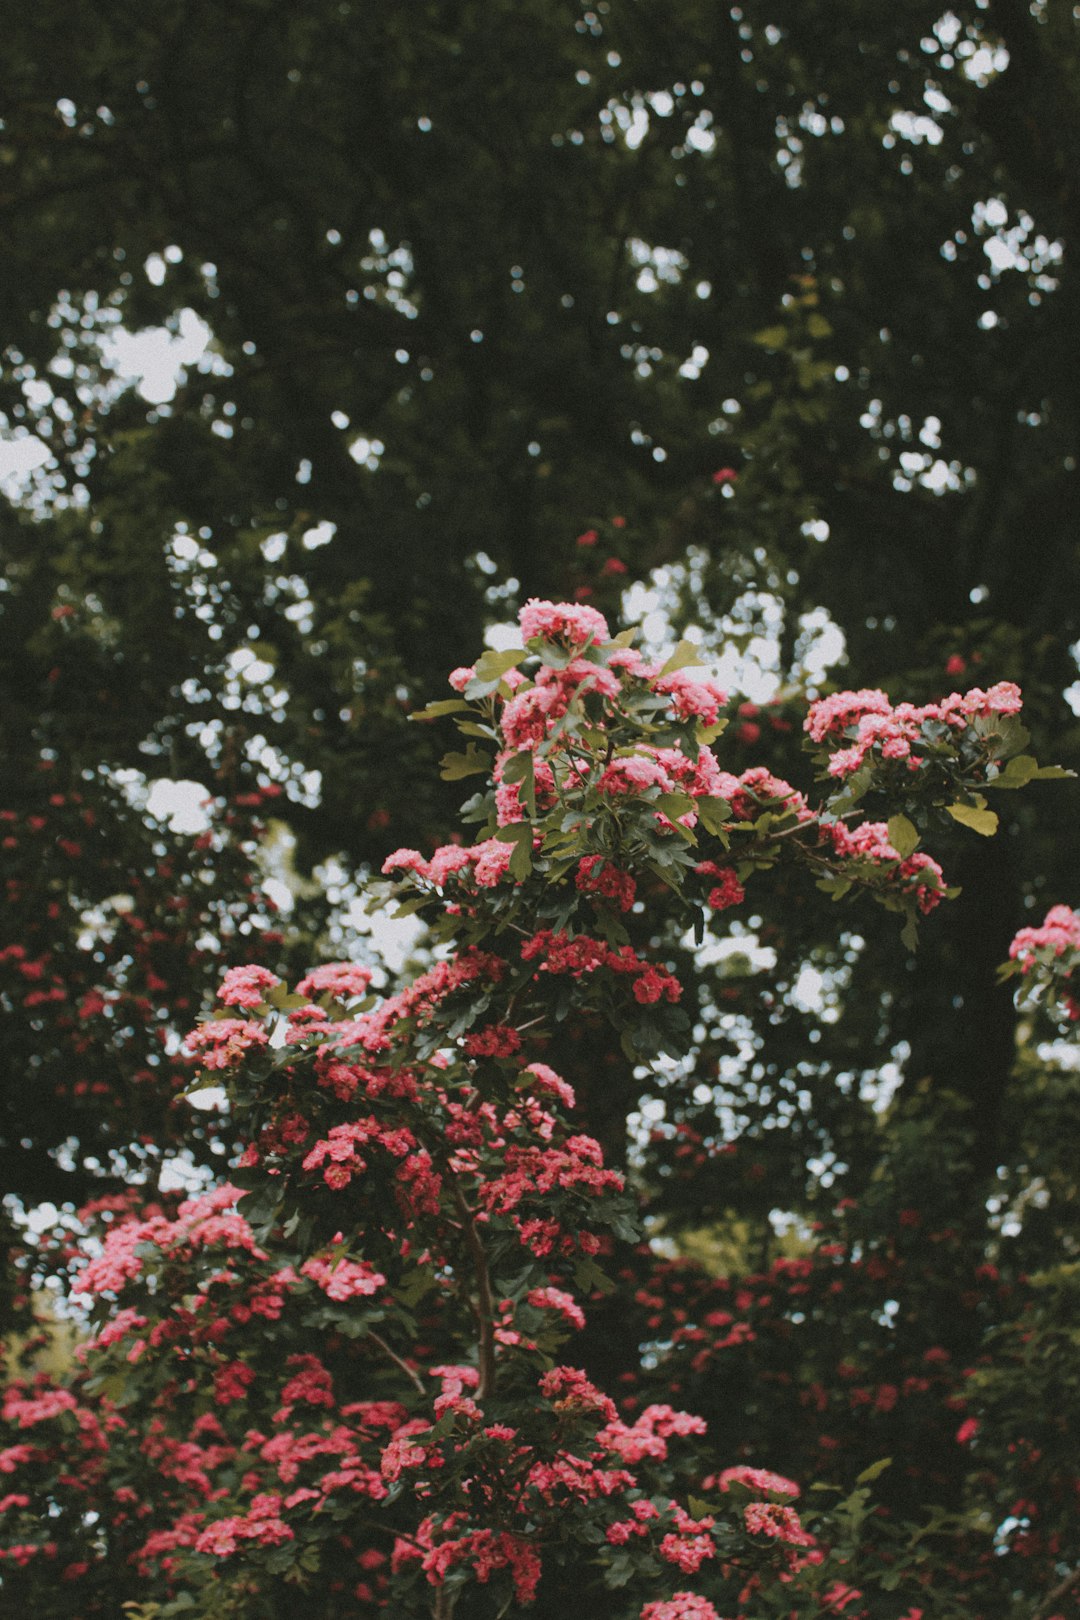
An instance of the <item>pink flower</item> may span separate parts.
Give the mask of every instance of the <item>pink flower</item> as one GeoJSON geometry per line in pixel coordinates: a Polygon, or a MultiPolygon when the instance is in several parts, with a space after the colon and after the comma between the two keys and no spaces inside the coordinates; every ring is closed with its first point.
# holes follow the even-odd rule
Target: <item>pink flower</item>
{"type": "Polygon", "coordinates": [[[585,1316],[580,1307],[570,1294],[553,1287],[539,1287],[531,1290],[527,1296],[527,1302],[537,1308],[554,1310],[560,1314],[570,1325],[579,1330],[585,1328],[585,1316]]]}
{"type": "Polygon", "coordinates": [[[687,720],[696,718],[706,725],[714,725],[718,717],[720,708],[727,702],[727,694],[711,679],[696,679],[686,670],[679,670],[665,676],[661,676],[652,683],[654,691],[671,696],[673,708],[680,719],[687,720]]]}
{"type": "Polygon", "coordinates": [[[199,1056],[202,1067],[206,1069],[224,1069],[239,1061],[248,1051],[265,1047],[268,1043],[268,1035],[261,1025],[235,1019],[219,1019],[199,1026],[187,1035],[185,1045],[189,1051],[199,1056]]]}
{"type": "Polygon", "coordinates": [[[278,986],[281,982],[277,975],[262,967],[253,965],[230,968],[225,974],[217,999],[228,1005],[232,1005],[244,1008],[254,1008],[266,1001],[264,991],[278,986]]]}
{"type": "Polygon", "coordinates": [[[519,621],[524,639],[528,642],[536,638],[561,642],[574,647],[583,647],[592,643],[605,643],[611,638],[606,620],[597,610],[580,604],[567,603],[555,604],[533,598],[529,600],[519,614],[519,621]]]}
{"type": "Polygon", "coordinates": [[[345,962],[327,964],[314,968],[297,985],[297,994],[328,993],[341,1000],[365,995],[370,984],[372,976],[371,969],[356,963],[345,962]]]}
{"type": "Polygon", "coordinates": [[[751,1489],[764,1493],[778,1494],[794,1498],[800,1494],[799,1486],[789,1479],[769,1470],[742,1465],[737,1465],[723,1470],[716,1480],[720,1491],[727,1491],[734,1482],[740,1483],[751,1489]]]}
{"type": "Polygon", "coordinates": [[[301,1266],[301,1273],[317,1282],[331,1300],[340,1301],[373,1295],[385,1286],[386,1278],[363,1261],[355,1262],[342,1258],[333,1264],[319,1257],[313,1257],[301,1266]]]}
{"type": "Polygon", "coordinates": [[[641,1612],[640,1620],[720,1620],[720,1616],[713,1605],[706,1599],[687,1592],[676,1592],[669,1601],[656,1601],[645,1604],[641,1612]]]}
{"type": "Polygon", "coordinates": [[[795,1510],[787,1506],[756,1502],[747,1505],[744,1509],[744,1520],[747,1530],[752,1534],[759,1534],[794,1545],[813,1546],[815,1540],[803,1527],[795,1510]]]}

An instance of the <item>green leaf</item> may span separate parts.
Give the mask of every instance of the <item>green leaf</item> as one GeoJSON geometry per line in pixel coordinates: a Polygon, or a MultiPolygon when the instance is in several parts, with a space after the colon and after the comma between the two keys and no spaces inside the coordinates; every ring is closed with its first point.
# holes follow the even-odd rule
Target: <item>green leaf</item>
{"type": "Polygon", "coordinates": [[[695,801],[698,817],[705,830],[715,836],[723,837],[725,833],[724,824],[730,820],[732,815],[731,805],[727,801],[720,798],[701,797],[695,801]]]}
{"type": "Polygon", "coordinates": [[[892,1457],[886,1457],[879,1460],[870,1465],[857,1477],[856,1484],[860,1486],[874,1482],[892,1463],[892,1457]]]}
{"type": "Polygon", "coordinates": [[[521,881],[528,876],[532,869],[533,859],[532,840],[530,835],[529,840],[516,842],[509,864],[510,875],[521,881]]]}
{"type": "Polygon", "coordinates": [[[889,818],[887,826],[889,841],[903,860],[914,852],[919,842],[919,834],[912,822],[902,814],[897,814],[889,818]]]}
{"type": "Polygon", "coordinates": [[[498,651],[489,649],[478,659],[474,667],[476,678],[487,680],[503,676],[509,669],[517,667],[526,656],[526,649],[521,647],[498,651]]]}
{"type": "Polygon", "coordinates": [[[523,788],[521,796],[530,814],[534,819],[537,814],[535,792],[535,761],[531,751],[525,750],[512,756],[504,766],[502,780],[507,783],[521,783],[523,788]]]}
{"type": "Polygon", "coordinates": [[[433,1271],[426,1267],[414,1267],[403,1274],[395,1290],[395,1296],[403,1304],[409,1307],[416,1305],[419,1301],[435,1284],[435,1276],[433,1271]]]}
{"type": "Polygon", "coordinates": [[[577,1262],[574,1271],[575,1285],[584,1292],[598,1290],[606,1294],[613,1292],[616,1285],[598,1265],[590,1257],[584,1257],[577,1262]]]}
{"type": "Polygon", "coordinates": [[[688,667],[703,667],[703,660],[700,647],[696,644],[685,639],[680,641],[660,671],[661,676],[667,675],[688,667]]]}
{"type": "Polygon", "coordinates": [[[752,335],[752,342],[768,349],[780,349],[785,346],[788,338],[788,332],[786,326],[778,324],[760,330],[752,335]]]}
{"type": "Polygon", "coordinates": [[[908,917],[901,932],[901,939],[904,945],[912,952],[916,951],[918,947],[918,927],[916,914],[912,911],[908,917]]]}
{"type": "Polygon", "coordinates": [[[1035,780],[1047,780],[1076,779],[1077,772],[1055,765],[1051,766],[1041,767],[1035,772],[1035,780]]]}
{"type": "Polygon", "coordinates": [[[517,666],[526,655],[525,648],[500,652],[488,651],[476,662],[473,678],[466,684],[464,696],[472,701],[488,696],[499,687],[502,677],[508,670],[517,666]]]}
{"type": "Polygon", "coordinates": [[[662,794],[654,801],[657,808],[661,810],[670,820],[674,821],[695,809],[695,800],[688,794],[676,792],[662,794]]]}
{"type": "Polygon", "coordinates": [[[997,814],[991,811],[957,802],[946,807],[947,813],[960,824],[967,826],[982,836],[987,837],[993,836],[997,832],[999,823],[997,814]]]}
{"type": "Polygon", "coordinates": [[[998,780],[998,784],[1003,787],[1018,788],[1023,786],[1037,775],[1039,767],[1036,758],[1029,754],[1019,754],[1009,759],[1001,776],[998,780]]]}
{"type": "Polygon", "coordinates": [[[408,721],[429,721],[447,715],[468,710],[469,706],[462,698],[457,698],[431,702],[423,708],[414,711],[408,715],[408,721]]]}
{"type": "Polygon", "coordinates": [[[516,844],[524,843],[528,847],[532,846],[533,830],[529,823],[523,821],[497,827],[493,836],[503,843],[516,844]]]}
{"type": "Polygon", "coordinates": [[[833,329],[830,323],[824,315],[819,312],[813,312],[808,316],[806,325],[809,336],[816,339],[826,338],[832,335],[833,329]]]}
{"type": "Polygon", "coordinates": [[[474,774],[486,773],[490,770],[491,761],[488,755],[479,753],[474,744],[469,743],[466,753],[451,752],[442,757],[440,774],[444,781],[455,781],[474,774]]]}
{"type": "Polygon", "coordinates": [[[617,634],[609,645],[619,648],[627,648],[632,646],[639,634],[639,627],[634,626],[626,629],[617,634]]]}

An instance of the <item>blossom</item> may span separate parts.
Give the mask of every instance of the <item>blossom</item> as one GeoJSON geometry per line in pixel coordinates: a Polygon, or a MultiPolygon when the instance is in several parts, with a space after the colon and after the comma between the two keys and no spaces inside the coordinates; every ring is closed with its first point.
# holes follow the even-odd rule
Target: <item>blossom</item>
{"type": "Polygon", "coordinates": [[[264,991],[274,988],[282,982],[277,975],[262,967],[253,965],[230,968],[225,974],[217,998],[225,1004],[246,1008],[255,1008],[266,1001],[264,991]]]}
{"type": "Polygon", "coordinates": [[[368,967],[350,962],[323,964],[311,970],[297,985],[297,993],[303,995],[319,993],[328,993],[340,1000],[366,995],[373,973],[368,967]]]}
{"type": "Polygon", "coordinates": [[[794,1481],[769,1470],[743,1465],[737,1465],[724,1469],[717,1478],[716,1483],[720,1491],[728,1491],[732,1483],[739,1483],[755,1491],[782,1495],[794,1498],[800,1495],[799,1487],[794,1481]]]}
{"type": "Polygon", "coordinates": [[[636,896],[636,883],[632,876],[608,862],[600,855],[592,855],[581,858],[575,878],[576,887],[583,892],[590,893],[609,900],[622,912],[630,911],[636,896]]]}
{"type": "Polygon", "coordinates": [[[710,908],[715,911],[727,909],[740,903],[745,899],[745,889],[738,879],[732,866],[723,866],[711,861],[699,862],[695,869],[698,875],[708,877],[718,880],[708,893],[707,902],[710,908]]]}
{"type": "Polygon", "coordinates": [[[597,785],[600,791],[613,795],[629,794],[657,787],[666,794],[674,791],[676,785],[669,773],[657,759],[639,753],[626,757],[616,758],[603,772],[597,785]]]}
{"type": "Polygon", "coordinates": [[[1050,948],[1055,956],[1061,956],[1068,950],[1080,950],[1080,919],[1067,905],[1055,905],[1048,912],[1042,924],[1036,927],[1026,927],[1019,930],[1009,946],[1009,958],[1020,962],[1023,973],[1029,973],[1035,965],[1035,952],[1050,948]]]}
{"type": "Polygon", "coordinates": [[[189,1051],[199,1056],[202,1067],[206,1069],[224,1069],[236,1063],[250,1050],[265,1047],[268,1043],[268,1034],[261,1026],[252,1022],[225,1018],[202,1024],[188,1034],[185,1043],[189,1051]]]}
{"type": "Polygon", "coordinates": [[[331,1300],[339,1301],[376,1294],[386,1283],[386,1277],[374,1270],[364,1261],[356,1262],[341,1258],[332,1263],[320,1257],[313,1257],[301,1266],[301,1273],[317,1282],[331,1300]]]}
{"type": "Polygon", "coordinates": [[[803,1528],[796,1511],[789,1506],[767,1503],[754,1502],[747,1505],[743,1511],[746,1528],[751,1534],[758,1534],[794,1545],[813,1546],[815,1538],[803,1528]]]}
{"type": "Polygon", "coordinates": [[[541,1309],[549,1309],[557,1311],[570,1325],[579,1330],[585,1328],[585,1315],[571,1295],[562,1290],[552,1287],[538,1287],[531,1290],[526,1297],[529,1304],[541,1309]]]}
{"type": "Polygon", "coordinates": [[[655,691],[671,696],[673,709],[681,720],[696,719],[707,726],[715,725],[720,709],[727,701],[727,694],[711,679],[695,679],[687,670],[683,669],[659,677],[651,683],[655,691]]]}
{"type": "Polygon", "coordinates": [[[675,1592],[670,1600],[649,1602],[642,1608],[640,1620],[722,1620],[715,1607],[706,1599],[687,1592],[675,1592]]]}
{"type": "Polygon", "coordinates": [[[575,1107],[576,1099],[573,1088],[547,1065],[541,1062],[534,1062],[525,1069],[524,1073],[534,1076],[533,1089],[556,1096],[567,1108],[575,1107]]]}
{"type": "Polygon", "coordinates": [[[591,643],[605,643],[611,638],[606,620],[597,610],[580,604],[563,603],[557,604],[533,598],[529,600],[518,615],[523,637],[527,642],[539,637],[546,640],[564,642],[570,646],[583,647],[591,643]]]}

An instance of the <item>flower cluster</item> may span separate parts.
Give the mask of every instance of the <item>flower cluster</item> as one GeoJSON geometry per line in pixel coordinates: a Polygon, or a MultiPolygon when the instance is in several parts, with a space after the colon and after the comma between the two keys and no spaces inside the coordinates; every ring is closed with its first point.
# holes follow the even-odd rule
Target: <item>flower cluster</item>
{"type": "Polygon", "coordinates": [[[1003,978],[1017,972],[1022,976],[1029,991],[1044,991],[1051,1008],[1060,1008],[1069,1022],[1080,1021],[1080,995],[1074,988],[1074,980],[1080,965],[1080,917],[1068,906],[1056,905],[1050,909],[1041,925],[1024,927],[1017,932],[1009,947],[1009,963],[1002,971],[1003,978]]]}
{"type": "Polygon", "coordinates": [[[828,774],[848,778],[871,756],[883,762],[906,762],[908,770],[918,770],[940,739],[943,727],[960,733],[974,722],[1017,715],[1021,708],[1021,692],[1013,682],[1001,682],[986,691],[976,687],[963,694],[953,693],[936,703],[918,706],[904,702],[894,707],[882,691],[837,692],[813,704],[803,725],[813,742],[827,745],[846,738],[850,746],[830,752],[828,774]]]}

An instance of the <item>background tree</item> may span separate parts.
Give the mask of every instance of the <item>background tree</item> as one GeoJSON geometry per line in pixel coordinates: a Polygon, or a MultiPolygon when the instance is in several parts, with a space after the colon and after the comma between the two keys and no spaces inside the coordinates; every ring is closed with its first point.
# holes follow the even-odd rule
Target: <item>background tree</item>
{"type": "MultiPolygon", "coordinates": [[[[160,855],[165,833],[128,814],[117,780],[192,778],[228,804],[277,785],[273,814],[301,872],[332,856],[349,874],[404,842],[427,850],[446,833],[461,790],[435,782],[432,730],[404,722],[491,620],[507,620],[523,598],[584,592],[611,609],[626,583],[653,580],[672,625],[719,649],[739,636],[767,673],[717,746],[726,769],[761,760],[799,787],[797,696],[843,639],[842,683],[918,700],[997,679],[1022,679],[1034,749],[1075,765],[1076,517],[1076,21],[1068,9],[1008,0],[876,10],[853,4],[473,5],[415,7],[127,5],[115,0],[69,22],[39,9],[11,17],[3,109],[0,406],[13,436],[35,434],[49,456],[1,514],[3,737],[19,846],[5,985],[5,1171],[23,1204],[114,1188],[140,1132],[213,1166],[218,1155],[144,1084],[144,1038],[114,1040],[115,1018],[87,1029],[49,1002],[28,1035],[24,963],[42,961],[34,931],[60,905],[66,982],[108,998],[138,973],[89,914],[114,891],[107,860],[141,876],[140,909],[164,915],[183,869],[212,909],[235,903],[235,867],[225,849],[160,855]],[[122,331],[201,332],[209,339],[171,398],[147,398],[119,376],[122,331]],[[122,1100],[109,1125],[67,1093],[84,1079],[122,1100]],[[64,853],[85,811],[110,833],[64,853]]],[[[598,1043],[592,1129],[647,1187],[666,1242],[727,1272],[763,1276],[844,1198],[852,1253],[879,1246],[913,1358],[936,1346],[942,1312],[898,1240],[945,1231],[956,1274],[1038,1272],[1055,1244],[1070,1256],[1077,1181],[1060,1132],[1075,1081],[1047,1058],[993,973],[1017,927],[1072,892],[1072,797],[1034,789],[984,847],[960,829],[942,858],[964,901],[934,920],[934,946],[911,959],[887,915],[837,928],[831,896],[775,888],[732,926],[740,950],[680,971],[703,1013],[682,1066],[649,1074],[598,1043]]],[[[217,963],[191,960],[139,1025],[178,1035],[177,1000],[198,998],[217,963]]],[[[837,1343],[907,1357],[867,1303],[837,1310],[837,1343]]],[[[955,1327],[957,1362],[1008,1312],[981,1296],[955,1327]]],[[[594,1330],[597,1365],[640,1360],[622,1321],[594,1330]]],[[[788,1429],[800,1457],[829,1429],[788,1429]]],[[[956,1464],[952,1427],[937,1417],[939,1453],[956,1464]]]]}

